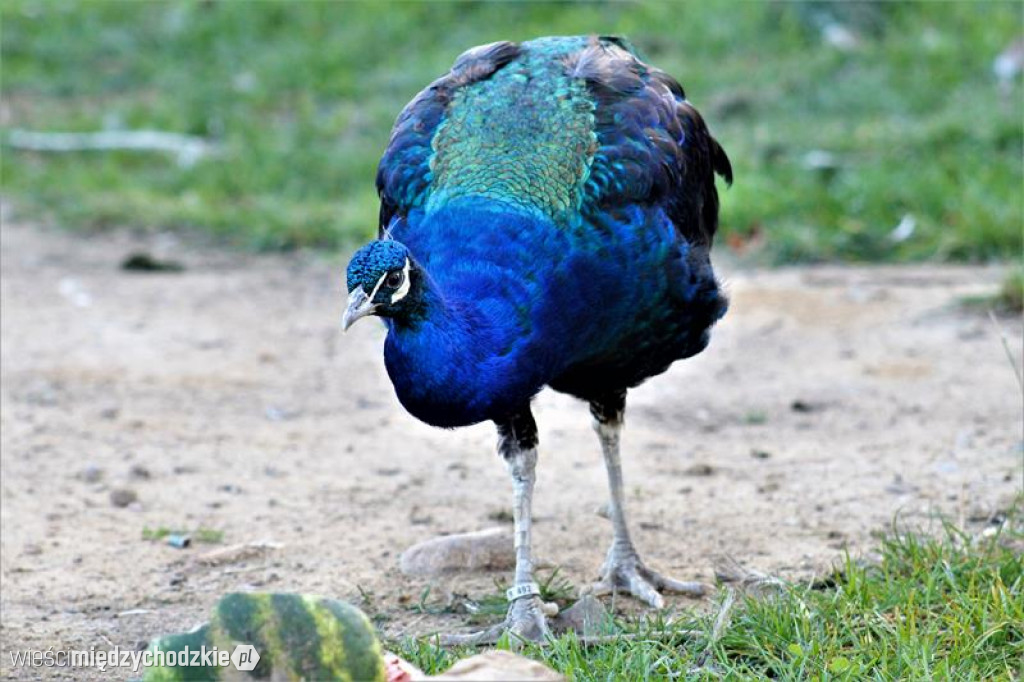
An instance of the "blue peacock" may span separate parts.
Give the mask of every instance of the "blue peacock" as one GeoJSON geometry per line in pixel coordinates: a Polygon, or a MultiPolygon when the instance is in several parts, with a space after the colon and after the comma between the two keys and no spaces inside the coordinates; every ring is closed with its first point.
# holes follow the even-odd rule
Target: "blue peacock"
{"type": "Polygon", "coordinates": [[[607,467],[614,538],[593,593],[626,592],[659,608],[663,591],[700,595],[705,586],[662,576],[642,563],[629,533],[624,508],[619,446],[627,390],[706,348],[710,329],[728,307],[708,259],[719,210],[715,173],[732,183],[730,161],[674,79],[642,61],[625,39],[606,36],[546,37],[522,43],[499,42],[470,49],[458,58],[451,70],[417,95],[399,115],[378,169],[379,238],[355,253],[346,272],[349,297],[343,328],[368,315],[379,315],[388,327],[384,350],[386,368],[401,404],[418,420],[448,429],[489,420],[497,425],[499,451],[513,477],[516,569],[506,621],[470,638],[482,642],[506,631],[525,639],[542,639],[549,633],[532,570],[530,513],[539,440],[530,401],[545,385],[588,401],[607,467]]]}

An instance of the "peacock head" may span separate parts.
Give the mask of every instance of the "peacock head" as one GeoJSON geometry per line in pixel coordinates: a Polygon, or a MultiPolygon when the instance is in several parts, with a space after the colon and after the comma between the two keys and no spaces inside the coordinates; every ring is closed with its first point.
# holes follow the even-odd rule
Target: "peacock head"
{"type": "Polygon", "coordinates": [[[371,242],[360,249],[352,257],[347,270],[348,304],[342,319],[343,330],[347,330],[356,320],[369,315],[378,315],[382,317],[399,317],[413,310],[419,293],[414,280],[418,279],[417,268],[407,248],[399,242],[388,239],[371,242]]]}

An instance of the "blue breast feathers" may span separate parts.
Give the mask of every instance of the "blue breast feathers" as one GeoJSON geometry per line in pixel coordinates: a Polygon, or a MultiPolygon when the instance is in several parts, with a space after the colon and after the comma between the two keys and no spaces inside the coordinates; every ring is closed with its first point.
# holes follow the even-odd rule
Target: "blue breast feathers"
{"type": "Polygon", "coordinates": [[[414,416],[432,425],[452,427],[498,418],[524,404],[546,384],[583,396],[597,379],[611,379],[633,385],[703,347],[708,329],[725,307],[705,258],[695,256],[661,209],[632,207],[568,231],[533,213],[516,213],[480,199],[467,199],[430,214],[417,211],[395,225],[393,237],[404,243],[430,280],[425,292],[427,311],[413,326],[390,320],[385,352],[386,366],[400,400],[414,416]]]}

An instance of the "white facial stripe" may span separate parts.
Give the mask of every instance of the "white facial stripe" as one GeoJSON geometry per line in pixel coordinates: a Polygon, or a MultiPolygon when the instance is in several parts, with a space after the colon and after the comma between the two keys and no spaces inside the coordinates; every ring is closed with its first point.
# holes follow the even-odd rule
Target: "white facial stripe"
{"type": "Polygon", "coordinates": [[[369,296],[369,301],[374,301],[379,290],[383,284],[388,274],[389,273],[385,271],[379,279],[369,296]]]}
{"type": "Polygon", "coordinates": [[[403,299],[409,292],[411,287],[410,278],[410,262],[407,257],[403,270],[403,283],[393,295],[391,301],[392,304],[396,303],[403,299]]]}

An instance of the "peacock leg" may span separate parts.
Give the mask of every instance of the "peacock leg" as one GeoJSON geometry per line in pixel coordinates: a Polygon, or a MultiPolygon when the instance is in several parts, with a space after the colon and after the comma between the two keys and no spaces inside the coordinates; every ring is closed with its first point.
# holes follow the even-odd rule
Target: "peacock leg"
{"type": "Polygon", "coordinates": [[[607,470],[610,492],[609,517],[613,526],[613,542],[606,556],[599,581],[585,591],[595,596],[624,591],[656,608],[662,608],[665,602],[659,591],[667,591],[696,596],[704,595],[708,586],[698,582],[684,582],[663,576],[646,567],[640,558],[631,539],[625,515],[623,495],[623,481],[619,448],[625,405],[625,391],[608,395],[604,399],[591,402],[591,411],[594,417],[594,427],[600,440],[607,470]]]}
{"type": "Polygon", "coordinates": [[[481,644],[495,641],[506,631],[515,639],[538,641],[545,639],[549,634],[538,586],[533,580],[533,563],[531,549],[532,502],[537,456],[537,429],[531,413],[527,406],[512,418],[498,422],[499,443],[498,448],[512,476],[514,487],[514,536],[516,559],[514,586],[506,592],[510,605],[504,622],[483,631],[467,635],[450,635],[441,639],[444,644],[481,644]]]}

